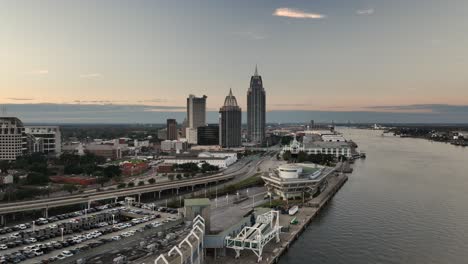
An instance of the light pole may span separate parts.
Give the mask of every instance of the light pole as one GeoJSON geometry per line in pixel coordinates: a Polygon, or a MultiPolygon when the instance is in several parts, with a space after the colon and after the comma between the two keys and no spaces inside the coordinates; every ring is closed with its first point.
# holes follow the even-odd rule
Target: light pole
{"type": "Polygon", "coordinates": [[[112,225],[116,224],[115,223],[115,219],[114,221],[115,218],[115,216],[113,213],[112,216],[112,225]]]}
{"type": "Polygon", "coordinates": [[[34,233],[35,229],[35,221],[32,221],[32,230],[34,233]]]}
{"type": "Polygon", "coordinates": [[[61,237],[62,243],[64,241],[64,237],[63,232],[64,232],[64,228],[61,228],[61,237]]]}

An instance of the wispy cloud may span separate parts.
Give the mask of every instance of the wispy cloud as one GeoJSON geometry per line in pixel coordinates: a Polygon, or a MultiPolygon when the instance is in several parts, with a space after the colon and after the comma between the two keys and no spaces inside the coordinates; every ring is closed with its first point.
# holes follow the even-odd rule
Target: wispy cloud
{"type": "Polygon", "coordinates": [[[372,8],[368,8],[370,9],[360,9],[356,11],[356,14],[359,15],[371,15],[375,13],[375,10],[372,8]]]}
{"type": "Polygon", "coordinates": [[[6,99],[14,101],[27,101],[34,100],[34,98],[23,98],[13,97],[9,97],[11,98],[6,98],[6,99]]]}
{"type": "Polygon", "coordinates": [[[288,8],[278,8],[274,11],[273,15],[276,16],[293,18],[304,19],[322,19],[327,17],[323,14],[306,12],[298,9],[288,8]]]}
{"type": "Polygon", "coordinates": [[[46,69],[36,69],[38,70],[34,70],[27,72],[28,74],[39,75],[44,75],[49,73],[50,72],[46,69]]]}
{"type": "Polygon", "coordinates": [[[82,74],[81,73],[80,78],[97,78],[103,76],[99,73],[89,73],[87,74],[82,74]]]}

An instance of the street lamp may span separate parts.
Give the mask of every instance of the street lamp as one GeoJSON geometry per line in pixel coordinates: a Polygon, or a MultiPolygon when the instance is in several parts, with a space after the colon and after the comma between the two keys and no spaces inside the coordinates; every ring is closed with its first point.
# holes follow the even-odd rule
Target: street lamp
{"type": "Polygon", "coordinates": [[[32,221],[32,230],[34,233],[35,229],[35,221],[32,221]]]}
{"type": "Polygon", "coordinates": [[[61,237],[62,243],[64,241],[64,237],[63,232],[64,232],[64,228],[61,228],[61,237]]]}

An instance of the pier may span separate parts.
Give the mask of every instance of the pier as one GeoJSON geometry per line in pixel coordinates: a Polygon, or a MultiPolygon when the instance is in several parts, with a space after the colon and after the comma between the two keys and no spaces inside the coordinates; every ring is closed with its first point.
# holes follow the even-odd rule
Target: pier
{"type": "Polygon", "coordinates": [[[285,214],[280,215],[280,224],[283,228],[280,234],[280,242],[276,243],[273,241],[266,245],[263,251],[263,261],[257,262],[257,257],[252,253],[247,251],[243,252],[240,258],[235,259],[235,255],[233,250],[227,250],[227,256],[208,260],[205,263],[241,264],[252,264],[256,263],[268,264],[277,263],[282,255],[285,253],[306,229],[316,216],[320,213],[322,209],[326,207],[333,197],[349,178],[344,174],[340,174],[329,179],[328,186],[321,194],[307,202],[304,206],[301,207],[296,215],[292,216],[285,214]],[[294,217],[299,222],[296,224],[289,224],[294,217]]]}

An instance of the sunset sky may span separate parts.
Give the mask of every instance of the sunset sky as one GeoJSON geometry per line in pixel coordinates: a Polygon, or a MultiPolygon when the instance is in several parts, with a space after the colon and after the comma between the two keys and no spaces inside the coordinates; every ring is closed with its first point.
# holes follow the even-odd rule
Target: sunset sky
{"type": "Polygon", "coordinates": [[[412,113],[434,112],[441,107],[468,111],[468,2],[464,0],[306,0],[299,1],[261,0],[210,1],[79,0],[1,0],[0,5],[0,104],[6,105],[14,114],[15,105],[36,104],[41,103],[93,105],[113,104],[155,106],[146,111],[183,111],[187,94],[208,95],[208,110],[217,111],[231,87],[242,108],[246,109],[246,90],[257,63],[267,92],[267,110],[354,111],[412,113]]]}

